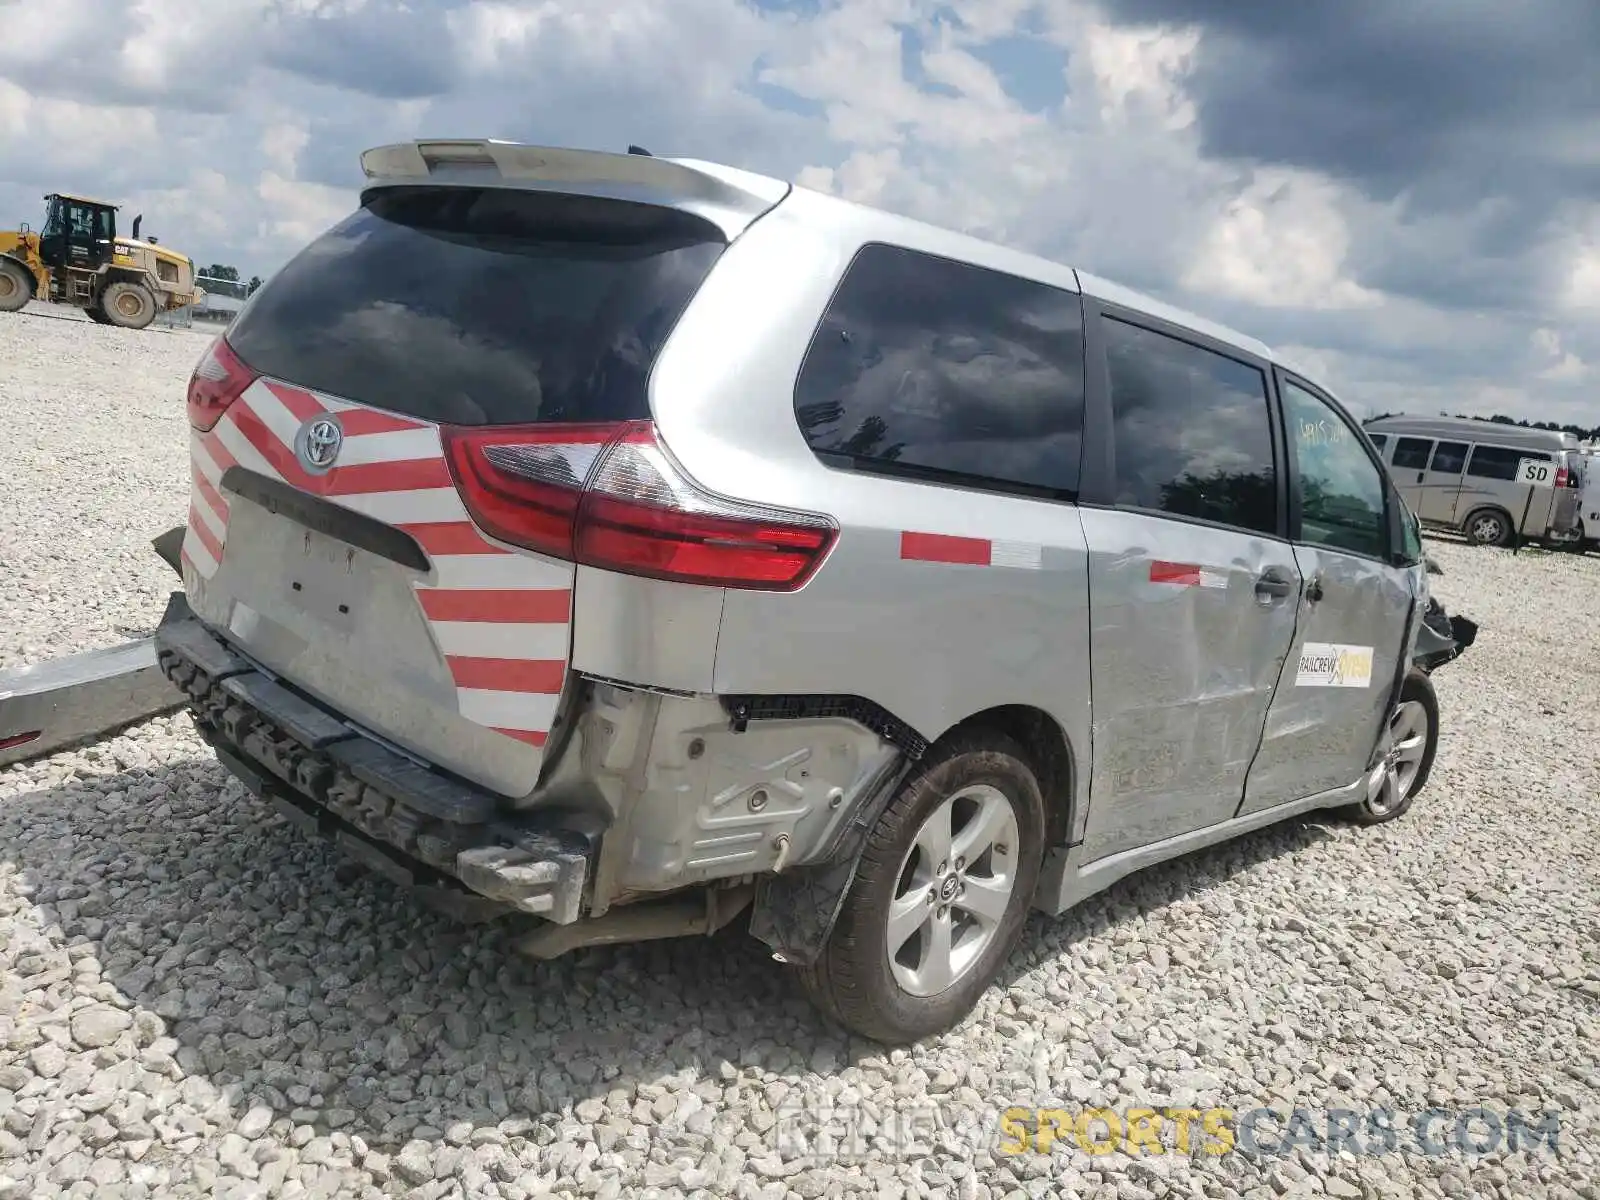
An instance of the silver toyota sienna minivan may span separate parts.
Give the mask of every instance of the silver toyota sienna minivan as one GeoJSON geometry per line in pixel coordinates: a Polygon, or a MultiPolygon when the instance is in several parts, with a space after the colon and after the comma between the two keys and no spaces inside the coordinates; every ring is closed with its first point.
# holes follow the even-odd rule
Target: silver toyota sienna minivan
{"type": "Polygon", "coordinates": [[[1400,816],[1428,779],[1438,712],[1415,649],[1430,603],[1418,528],[1360,428],[1325,390],[1255,341],[1073,269],[775,180],[708,163],[473,140],[392,145],[365,153],[362,205],[272,277],[198,364],[188,391],[194,487],[181,564],[189,615],[159,632],[160,659],[225,766],[288,817],[465,920],[512,920],[522,952],[545,958],[578,946],[714,931],[739,918],[840,1022],[872,1038],[903,1042],[940,1032],[967,1014],[1012,951],[1030,906],[1056,914],[1139,868],[1312,809],[1339,808],[1368,823],[1400,816]]]}

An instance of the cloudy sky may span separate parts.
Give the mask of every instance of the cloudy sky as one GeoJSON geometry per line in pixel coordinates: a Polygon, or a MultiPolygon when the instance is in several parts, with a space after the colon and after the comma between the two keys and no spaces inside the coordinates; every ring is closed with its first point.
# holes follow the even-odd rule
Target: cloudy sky
{"type": "Polygon", "coordinates": [[[362,147],[417,136],[491,136],[621,151],[628,144],[760,170],[1044,253],[1231,323],[1287,350],[1323,375],[1356,410],[1498,412],[1600,424],[1600,22],[1600,5],[1576,0],[1347,0],[1321,4],[1242,0],[715,0],[0,0],[0,224],[38,223],[41,194],[57,188],[103,194],[145,214],[145,229],[194,256],[265,274],[353,205],[362,147]]]}

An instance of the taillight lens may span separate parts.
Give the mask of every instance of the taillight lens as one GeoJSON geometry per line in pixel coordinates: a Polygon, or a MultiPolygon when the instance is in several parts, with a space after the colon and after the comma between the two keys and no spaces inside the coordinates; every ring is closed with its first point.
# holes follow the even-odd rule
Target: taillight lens
{"type": "Polygon", "coordinates": [[[442,430],[444,446],[454,480],[473,519],[485,533],[501,541],[565,559],[573,558],[574,527],[584,484],[603,448],[618,433],[615,424],[599,425],[551,425],[530,429],[477,430],[446,427],[442,430]]]}
{"type": "Polygon", "coordinates": [[[235,353],[222,334],[217,336],[197,364],[189,383],[187,399],[188,418],[192,427],[202,432],[212,429],[231,405],[258,377],[235,353]]]}
{"type": "Polygon", "coordinates": [[[837,538],[837,527],[830,518],[715,496],[691,479],[662,444],[651,422],[632,422],[619,425],[543,426],[532,429],[444,429],[444,442],[456,482],[470,513],[486,534],[508,543],[588,565],[639,576],[714,586],[781,591],[798,589],[814,574],[837,538]]]}
{"type": "Polygon", "coordinates": [[[1569,486],[1569,470],[1565,467],[1558,467],[1555,476],[1554,486],[1558,488],[1563,488],[1569,486]]]}

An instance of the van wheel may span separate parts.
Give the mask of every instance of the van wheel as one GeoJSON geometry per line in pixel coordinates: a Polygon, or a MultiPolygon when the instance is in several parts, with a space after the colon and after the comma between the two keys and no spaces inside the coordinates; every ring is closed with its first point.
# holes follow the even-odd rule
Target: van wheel
{"type": "Polygon", "coordinates": [[[149,290],[141,284],[119,281],[109,285],[101,295],[99,306],[113,325],[131,329],[143,329],[152,322],[156,314],[155,301],[149,290]]]}
{"type": "Polygon", "coordinates": [[[16,262],[0,258],[0,312],[12,312],[22,310],[33,296],[32,284],[26,271],[16,262]]]}
{"type": "Polygon", "coordinates": [[[1496,509],[1482,509],[1471,514],[1465,523],[1464,528],[1469,541],[1475,545],[1508,546],[1511,540],[1512,528],[1510,518],[1496,509]]]}
{"type": "Polygon", "coordinates": [[[976,732],[956,738],[908,777],[871,832],[837,922],[817,962],[799,974],[814,1003],[852,1031],[883,1043],[904,1044],[937,1034],[954,1026],[971,1011],[1015,946],[1029,910],[1042,859],[1044,812],[1039,784],[1017,743],[998,733],[976,732]]]}
{"type": "Polygon", "coordinates": [[[1384,732],[1381,759],[1368,777],[1366,798],[1346,810],[1352,818],[1362,824],[1381,824],[1401,817],[1426,785],[1436,751],[1439,721],[1436,696],[1430,680],[1421,671],[1411,670],[1403,684],[1398,704],[1384,732]]]}

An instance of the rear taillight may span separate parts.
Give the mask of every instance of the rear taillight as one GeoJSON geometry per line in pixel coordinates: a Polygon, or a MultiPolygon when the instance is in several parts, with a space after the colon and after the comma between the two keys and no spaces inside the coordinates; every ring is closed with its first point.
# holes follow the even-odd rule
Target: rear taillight
{"type": "Polygon", "coordinates": [[[1554,486],[1558,488],[1573,487],[1578,487],[1578,478],[1565,467],[1557,467],[1554,486]]]}
{"type": "Polygon", "coordinates": [[[206,432],[214,427],[228,408],[258,377],[234,352],[223,335],[217,335],[197,365],[189,383],[187,399],[188,418],[192,428],[206,432]]]}
{"type": "Polygon", "coordinates": [[[811,577],[833,545],[838,529],[830,518],[715,496],[695,483],[669,453],[649,421],[622,424],[486,429],[444,428],[444,445],[457,486],[476,524],[497,540],[588,565],[645,577],[716,586],[768,590],[795,590],[811,577]]]}
{"type": "Polygon", "coordinates": [[[477,525],[486,533],[500,541],[570,560],[574,552],[574,532],[583,486],[607,443],[617,436],[618,426],[610,425],[549,425],[528,429],[502,428],[482,430],[443,427],[444,447],[456,485],[477,525]]]}

